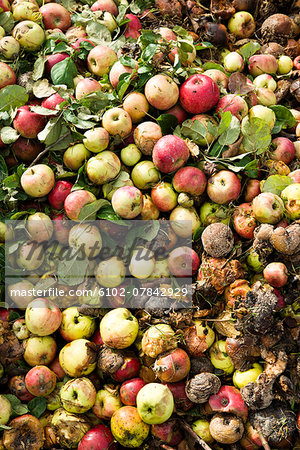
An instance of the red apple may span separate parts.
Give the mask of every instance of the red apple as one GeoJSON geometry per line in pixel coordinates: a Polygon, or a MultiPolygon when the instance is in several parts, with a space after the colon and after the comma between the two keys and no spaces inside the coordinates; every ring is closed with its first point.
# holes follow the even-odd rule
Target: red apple
{"type": "Polygon", "coordinates": [[[251,202],[255,197],[261,193],[260,188],[260,181],[256,179],[249,179],[247,182],[245,191],[244,196],[245,201],[247,202],[251,202]]]}
{"type": "Polygon", "coordinates": [[[60,93],[56,93],[54,94],[53,94],[42,102],[41,106],[45,108],[55,110],[57,105],[65,101],[67,101],[58,94],[60,93]]]}
{"type": "Polygon", "coordinates": [[[189,156],[189,150],[185,141],[177,136],[173,135],[167,135],[160,138],[154,147],[152,157],[153,161],[156,166],[161,172],[166,173],[170,173],[178,169],[184,165],[189,156]]]}
{"type": "Polygon", "coordinates": [[[207,193],[210,199],[214,202],[220,204],[227,204],[235,200],[239,197],[241,190],[241,183],[238,177],[232,172],[225,170],[221,170],[221,171],[212,176],[208,181],[207,189],[207,193]]]}
{"type": "Polygon", "coordinates": [[[233,215],[233,224],[236,231],[240,236],[246,239],[254,239],[254,231],[258,224],[257,223],[254,216],[253,217],[253,212],[252,207],[250,203],[243,203],[236,209],[233,215]]]}
{"type": "Polygon", "coordinates": [[[233,94],[227,94],[219,100],[219,101],[216,108],[219,115],[221,117],[224,112],[229,111],[236,117],[240,120],[241,120],[247,115],[248,111],[248,107],[246,101],[240,96],[233,94]]]}
{"type": "Polygon", "coordinates": [[[180,410],[187,411],[193,407],[194,403],[190,400],[188,398],[186,394],[185,387],[186,384],[185,381],[178,381],[180,382],[172,383],[167,383],[168,388],[170,389],[173,395],[174,400],[176,408],[180,410]]]}
{"type": "Polygon", "coordinates": [[[211,78],[217,83],[218,87],[222,87],[226,89],[227,89],[229,81],[229,79],[225,72],[220,71],[222,70],[214,69],[208,69],[210,70],[206,70],[203,74],[210,77],[211,78]]]}
{"type": "Polygon", "coordinates": [[[74,50],[79,51],[81,46],[79,45],[83,42],[87,42],[90,43],[94,48],[95,46],[95,44],[90,40],[84,37],[81,37],[75,40],[75,41],[71,43],[71,46],[74,50]]]}
{"type": "Polygon", "coordinates": [[[45,3],[40,9],[42,16],[43,22],[45,29],[52,29],[57,28],[65,32],[71,25],[71,15],[69,11],[60,4],[56,3],[45,3]]]}
{"type": "Polygon", "coordinates": [[[46,124],[46,118],[39,114],[30,111],[30,106],[26,105],[19,108],[16,116],[13,122],[13,126],[18,133],[23,137],[28,138],[36,138],[39,132],[42,131],[46,124]]]}
{"type": "Polygon", "coordinates": [[[41,143],[37,140],[29,140],[22,137],[20,137],[17,141],[12,144],[12,149],[14,153],[18,160],[26,162],[32,162],[43,149],[43,147],[41,143]]]}
{"type": "Polygon", "coordinates": [[[69,222],[63,213],[62,213],[53,218],[52,221],[54,229],[54,235],[60,244],[64,244],[68,243],[69,231],[69,222]]]}
{"type": "Polygon", "coordinates": [[[300,183],[300,169],[298,169],[294,170],[295,171],[289,173],[288,175],[294,182],[295,183],[300,183]]]}
{"type": "Polygon", "coordinates": [[[25,383],[25,376],[23,375],[13,376],[9,381],[9,385],[8,383],[10,393],[16,396],[22,402],[28,402],[34,398],[34,394],[33,396],[27,389],[25,383]]]}
{"type": "Polygon", "coordinates": [[[10,2],[7,0],[1,0],[0,3],[0,7],[2,11],[0,12],[4,12],[11,11],[11,9],[10,2]]]}
{"type": "Polygon", "coordinates": [[[176,105],[169,109],[165,111],[165,114],[169,114],[174,116],[177,118],[178,122],[178,124],[180,124],[186,120],[187,118],[188,120],[188,115],[184,109],[178,104],[176,104],[176,105]]]}
{"type": "Polygon", "coordinates": [[[255,77],[264,73],[271,74],[276,73],[278,68],[278,65],[276,59],[273,55],[267,54],[257,54],[259,55],[254,55],[249,58],[248,63],[248,68],[251,75],[255,76],[255,77]]]}
{"type": "Polygon", "coordinates": [[[55,373],[50,370],[47,366],[39,365],[41,366],[36,366],[31,369],[27,373],[25,377],[25,381],[26,387],[30,393],[38,397],[43,397],[47,396],[55,389],[56,383],[56,377],[55,373]]]}
{"type": "Polygon", "coordinates": [[[136,406],[136,397],[141,388],[146,385],[145,381],[141,378],[133,378],[123,382],[120,388],[120,397],[123,404],[127,406],[136,406]]]}
{"type": "Polygon", "coordinates": [[[199,258],[196,252],[192,248],[184,246],[176,248],[172,250],[168,258],[168,267],[171,273],[176,277],[191,277],[197,270],[200,264],[199,258]]]}
{"type": "Polygon", "coordinates": [[[189,77],[182,85],[180,89],[180,102],[182,107],[188,112],[194,114],[199,114],[208,111],[214,107],[218,102],[220,93],[217,84],[209,77],[205,75],[201,74],[196,74],[189,77]]]}
{"type": "Polygon", "coordinates": [[[78,446],[78,450],[117,450],[117,445],[114,441],[114,438],[108,426],[102,424],[98,424],[90,429],[84,436],[81,440],[78,446]]]}
{"type": "Polygon", "coordinates": [[[45,71],[49,76],[52,68],[58,63],[69,57],[70,56],[66,53],[54,53],[56,54],[46,55],[45,71]]]}
{"type": "Polygon", "coordinates": [[[49,364],[49,368],[54,372],[58,379],[59,380],[63,380],[63,379],[66,375],[65,371],[62,368],[59,362],[59,356],[58,356],[51,362],[53,363],[49,364]]]}
{"type": "Polygon", "coordinates": [[[288,272],[287,268],[284,263],[278,262],[273,262],[268,264],[265,268],[263,272],[264,277],[269,284],[274,287],[278,288],[282,287],[286,285],[288,281],[288,272]]]}
{"type": "Polygon", "coordinates": [[[177,382],[183,380],[188,374],[190,370],[190,360],[188,354],[184,350],[180,348],[175,349],[170,351],[162,354],[156,359],[153,369],[160,380],[161,381],[166,383],[169,382],[177,382]]]}
{"type": "Polygon", "coordinates": [[[63,208],[65,199],[71,192],[71,191],[73,184],[67,181],[62,180],[58,180],[53,189],[48,196],[48,200],[52,208],[59,210],[63,208]]]}
{"type": "Polygon", "coordinates": [[[180,169],[175,173],[173,180],[173,185],[175,190],[180,193],[182,192],[197,196],[202,194],[205,190],[207,183],[206,177],[203,172],[199,169],[191,166],[187,166],[180,169]]]}
{"type": "Polygon", "coordinates": [[[117,17],[118,13],[118,9],[114,0],[98,0],[91,6],[91,10],[94,11],[105,11],[110,13],[117,17]]]}
{"type": "Polygon", "coordinates": [[[242,418],[245,423],[248,415],[248,409],[243,400],[239,390],[236,387],[223,385],[220,389],[218,393],[210,396],[209,401],[209,406],[213,412],[232,413],[242,418]]]}
{"type": "Polygon", "coordinates": [[[176,207],[178,194],[173,191],[171,183],[163,182],[159,182],[151,191],[151,198],[154,204],[159,211],[166,212],[170,211],[176,207]]]}
{"type": "Polygon", "coordinates": [[[125,18],[130,20],[129,21],[126,25],[125,33],[124,34],[125,38],[129,38],[130,37],[137,40],[140,35],[140,31],[142,27],[141,23],[137,16],[133,14],[127,14],[126,13],[125,18]]]}
{"type": "Polygon", "coordinates": [[[91,341],[95,343],[100,346],[104,345],[104,343],[101,336],[100,331],[101,330],[97,329],[91,339],[91,341]]]}
{"type": "MultiPolygon", "coordinates": [[[[123,74],[127,73],[131,73],[135,70],[136,72],[138,68],[138,64],[135,60],[135,69],[129,66],[126,66],[120,63],[120,61],[116,61],[113,65],[110,70],[109,75],[109,79],[112,86],[113,86],[116,90],[118,85],[120,76],[123,74]]],[[[136,77],[136,74],[133,76],[136,77]]]]}
{"type": "Polygon", "coordinates": [[[15,73],[12,68],[5,63],[4,62],[0,62],[0,89],[1,89],[9,85],[13,85],[16,84],[16,77],[15,73]]]}
{"type": "Polygon", "coordinates": [[[177,446],[181,442],[183,438],[183,434],[176,419],[172,419],[161,424],[151,425],[151,433],[154,437],[171,446],[177,446]]]}
{"type": "Polygon", "coordinates": [[[133,378],[137,376],[140,369],[140,364],[139,359],[135,356],[130,354],[124,357],[124,361],[121,367],[115,372],[110,376],[116,381],[120,383],[121,383],[126,380],[129,379],[133,378]]]}
{"type": "Polygon", "coordinates": [[[96,197],[91,192],[84,190],[78,190],[70,193],[66,198],[64,204],[65,211],[69,219],[74,220],[78,220],[81,209],[86,205],[92,203],[96,201],[96,197]]]}
{"type": "Polygon", "coordinates": [[[102,87],[100,83],[96,80],[92,78],[82,78],[78,83],[75,89],[75,96],[77,100],[81,100],[84,97],[91,94],[102,90],[102,87]]]}
{"type": "Polygon", "coordinates": [[[271,146],[274,149],[271,154],[271,159],[284,162],[287,165],[291,163],[295,156],[295,147],[292,141],[291,142],[288,138],[282,137],[278,137],[274,139],[273,138],[271,146]]]}

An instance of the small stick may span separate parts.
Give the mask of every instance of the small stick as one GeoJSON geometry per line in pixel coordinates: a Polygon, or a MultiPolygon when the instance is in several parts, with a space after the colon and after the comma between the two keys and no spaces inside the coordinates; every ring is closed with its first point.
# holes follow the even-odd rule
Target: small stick
{"type": "Polygon", "coordinates": [[[212,450],[210,446],[194,432],[191,428],[184,420],[180,420],[180,423],[185,430],[201,445],[204,450],[212,450]]]}
{"type": "Polygon", "coordinates": [[[33,160],[29,166],[30,167],[34,166],[39,159],[43,157],[48,151],[58,143],[62,141],[68,136],[69,136],[70,132],[67,133],[59,138],[57,141],[47,147],[41,152],[37,155],[37,157],[33,160]]]}
{"type": "Polygon", "coordinates": [[[266,450],[271,450],[269,445],[262,433],[260,425],[259,427],[258,425],[257,429],[259,436],[260,440],[261,438],[263,448],[266,450]]]}

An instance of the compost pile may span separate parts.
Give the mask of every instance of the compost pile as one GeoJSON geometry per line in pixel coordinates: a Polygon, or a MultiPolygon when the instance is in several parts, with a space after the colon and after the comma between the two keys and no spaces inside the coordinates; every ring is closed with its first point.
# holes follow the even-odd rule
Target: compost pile
{"type": "Polygon", "coordinates": [[[0,320],[0,449],[14,450],[65,449],[96,450],[128,448],[178,450],[206,449],[272,449],[300,447],[299,383],[300,377],[299,329],[300,203],[300,1],[262,0],[127,0],[62,0],[56,3],[31,0],[0,0],[0,214],[1,302],[0,320]],[[45,247],[50,238],[74,250],[85,242],[102,242],[105,236],[111,244],[132,242],[136,231],[139,245],[130,252],[129,272],[137,287],[133,289],[122,260],[112,255],[93,265],[85,249],[83,262],[62,263],[58,254],[45,247]],[[36,286],[60,288],[47,297],[33,296],[29,293],[36,286]],[[99,288],[98,295],[70,295],[70,288],[99,288]],[[142,264],[137,253],[149,251],[151,258],[142,264]],[[19,278],[5,287],[8,272],[19,278]],[[165,257],[159,260],[154,251],[165,248],[165,257]],[[21,240],[17,236],[20,230],[27,236],[21,240]],[[95,275],[92,281],[87,276],[88,269],[95,275]],[[181,221],[191,224],[190,228],[180,226],[181,221]],[[74,276],[71,283],[66,275],[68,271],[74,276]],[[56,262],[60,273],[53,274],[56,262]],[[43,254],[39,258],[34,243],[43,254]]]}

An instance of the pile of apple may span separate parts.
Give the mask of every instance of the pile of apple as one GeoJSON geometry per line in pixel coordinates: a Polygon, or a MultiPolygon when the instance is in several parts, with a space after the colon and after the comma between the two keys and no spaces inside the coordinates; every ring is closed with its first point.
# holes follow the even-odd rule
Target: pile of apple
{"type": "MultiPolygon", "coordinates": [[[[299,440],[297,425],[299,358],[295,347],[299,341],[299,317],[295,287],[299,287],[300,222],[300,134],[299,81],[300,55],[298,18],[279,13],[264,19],[258,44],[253,1],[236,1],[210,37],[206,21],[205,36],[172,24],[169,14],[176,13],[178,2],[109,0],[55,3],[32,0],[0,0],[0,116],[1,242],[14,242],[14,233],[4,220],[26,218],[31,239],[53,236],[61,243],[70,239],[61,225],[64,220],[79,222],[92,217],[113,221],[169,219],[175,238],[182,235],[176,226],[179,220],[191,220],[194,243],[192,258],[195,294],[195,309],[181,313],[191,320],[180,327],[162,315],[118,306],[108,311],[82,310],[75,305],[61,310],[53,299],[37,298],[21,309],[0,309],[0,450],[75,448],[80,450],[130,448],[192,449],[199,445],[206,449],[241,448],[248,450],[296,447],[299,440]],[[260,327],[255,335],[235,325],[244,321],[247,301],[262,292],[273,301],[267,316],[275,326],[265,334],[260,327]],[[148,25],[161,17],[163,25],[150,30],[148,25]],[[256,403],[257,389],[269,388],[256,403]],[[236,354],[245,358],[245,365],[238,366],[236,354]],[[218,33],[223,33],[222,47],[218,47],[218,33]],[[280,43],[272,41],[275,28],[280,43]],[[46,222],[48,235],[41,237],[46,222]]],[[[21,249],[16,247],[6,259],[14,268],[31,270],[21,249]]],[[[161,264],[161,277],[169,276],[170,264],[161,264]]],[[[121,287],[125,277],[115,277],[114,287],[121,287]]],[[[138,277],[144,281],[152,275],[139,272],[138,277]]],[[[4,243],[0,248],[4,259],[4,243]]]]}

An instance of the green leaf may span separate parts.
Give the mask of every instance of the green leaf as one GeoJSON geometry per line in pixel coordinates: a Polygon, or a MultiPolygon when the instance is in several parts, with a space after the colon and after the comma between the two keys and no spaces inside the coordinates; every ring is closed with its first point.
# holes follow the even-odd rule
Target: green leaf
{"type": "Polygon", "coordinates": [[[163,136],[164,135],[171,134],[178,124],[178,120],[174,115],[170,114],[162,114],[157,118],[157,122],[161,128],[163,136]]]}
{"type": "Polygon", "coordinates": [[[20,179],[16,172],[13,173],[13,174],[7,177],[3,180],[3,186],[7,188],[15,189],[20,186],[20,179]]]}
{"type": "Polygon", "coordinates": [[[261,154],[265,152],[268,148],[272,140],[270,128],[267,123],[263,120],[259,118],[255,117],[250,120],[244,120],[242,126],[242,133],[244,137],[242,142],[244,147],[247,152],[252,152],[257,154],[261,154]]]}
{"type": "Polygon", "coordinates": [[[100,219],[112,221],[116,221],[121,222],[122,220],[114,211],[111,205],[109,204],[102,206],[101,208],[97,213],[97,219],[100,219]]]}
{"type": "Polygon", "coordinates": [[[35,81],[36,81],[42,78],[44,71],[45,66],[46,58],[44,55],[40,55],[35,61],[33,69],[32,79],[35,81]]]}
{"type": "Polygon", "coordinates": [[[11,403],[12,409],[14,414],[19,415],[23,415],[29,412],[27,405],[22,404],[20,400],[14,395],[10,394],[6,394],[5,396],[9,401],[11,403]]]}
{"type": "Polygon", "coordinates": [[[92,41],[99,45],[100,44],[106,44],[111,42],[111,34],[110,32],[104,25],[94,21],[90,21],[86,26],[86,30],[88,37],[90,37],[92,41]]]}
{"type": "Polygon", "coordinates": [[[28,408],[31,414],[38,418],[44,413],[47,407],[47,402],[46,398],[42,397],[34,397],[28,404],[28,408]]]}
{"type": "MultiPolygon", "coordinates": [[[[218,141],[220,145],[228,145],[232,144],[238,140],[240,133],[240,123],[238,119],[234,116],[232,116],[231,119],[229,126],[226,128],[220,136],[218,140],[218,141]]],[[[225,123],[223,127],[224,129],[225,125],[225,123]]]]}
{"type": "Polygon", "coordinates": [[[150,44],[157,44],[161,39],[162,38],[160,34],[153,32],[155,31],[146,30],[142,30],[139,40],[141,43],[143,47],[147,47],[150,44]]]}
{"type": "Polygon", "coordinates": [[[106,200],[104,199],[100,199],[84,206],[81,210],[79,215],[79,219],[80,221],[89,220],[95,220],[97,211],[98,211],[105,205],[109,204],[110,203],[106,200]]]}
{"type": "Polygon", "coordinates": [[[218,134],[219,136],[226,131],[226,130],[230,125],[232,117],[232,115],[230,111],[225,111],[227,112],[222,113],[221,121],[219,123],[218,130],[218,134]]]}
{"type": "Polygon", "coordinates": [[[181,134],[185,137],[191,139],[195,143],[201,145],[205,142],[206,134],[207,136],[208,131],[204,125],[204,124],[197,120],[191,121],[193,120],[189,119],[185,121],[184,121],[181,128],[181,134]]]}
{"type": "Polygon", "coordinates": [[[247,60],[248,59],[256,53],[261,47],[259,43],[258,42],[250,41],[250,42],[246,44],[239,49],[239,53],[247,60]]]}
{"type": "Polygon", "coordinates": [[[2,26],[7,33],[11,32],[14,26],[14,21],[13,14],[9,11],[5,12],[2,12],[0,15],[0,26],[2,26]]]}
{"type": "Polygon", "coordinates": [[[73,140],[72,135],[70,129],[64,122],[62,118],[61,119],[55,118],[51,118],[47,123],[46,127],[38,134],[38,139],[45,144],[46,148],[51,145],[51,151],[63,150],[67,148],[73,140]],[[66,137],[64,139],[60,140],[63,136],[66,137]]]}
{"type": "Polygon", "coordinates": [[[280,196],[281,193],[288,185],[293,184],[293,180],[291,178],[287,176],[275,175],[270,175],[264,182],[262,188],[262,192],[269,192],[280,196]]]}
{"type": "Polygon", "coordinates": [[[157,44],[149,44],[143,51],[141,55],[141,57],[142,61],[147,62],[149,62],[152,58],[156,52],[159,47],[159,45],[157,44]]]}
{"type": "Polygon", "coordinates": [[[76,116],[72,110],[68,109],[66,109],[63,114],[65,120],[71,123],[76,127],[80,129],[89,129],[94,127],[95,125],[95,123],[91,121],[81,119],[76,116]]]}
{"type": "Polygon", "coordinates": [[[29,98],[25,88],[21,86],[15,85],[11,85],[5,87],[0,90],[0,111],[9,111],[13,109],[18,108],[26,104],[29,98]]]}
{"type": "Polygon", "coordinates": [[[211,62],[207,62],[203,64],[202,68],[205,70],[216,69],[222,71],[224,74],[225,72],[225,70],[223,66],[219,64],[211,62]]]}
{"type": "Polygon", "coordinates": [[[30,111],[31,111],[40,115],[47,116],[52,116],[58,114],[59,111],[54,110],[42,107],[43,106],[37,106],[33,105],[31,106],[30,107],[30,111]]]}
{"type": "Polygon", "coordinates": [[[282,128],[290,128],[296,125],[296,121],[293,115],[290,111],[289,109],[282,105],[275,105],[268,107],[273,110],[276,116],[276,121],[281,127],[282,128]]]}
{"type": "Polygon", "coordinates": [[[172,31],[176,34],[181,38],[193,44],[193,37],[189,34],[187,30],[179,26],[176,26],[172,28],[172,31]]]}
{"type": "Polygon", "coordinates": [[[259,169],[259,160],[255,159],[247,164],[245,167],[244,171],[247,177],[255,179],[258,177],[259,169]]]}
{"type": "MultiPolygon", "coordinates": [[[[134,74],[132,73],[124,73],[119,77],[119,81],[117,86],[117,90],[120,101],[121,101],[131,83],[132,79],[133,81],[134,74]]],[[[136,73],[136,71],[133,72],[136,73]]]]}
{"type": "Polygon", "coordinates": [[[134,227],[129,230],[126,237],[126,245],[130,250],[139,238],[143,239],[149,242],[153,240],[157,235],[159,231],[160,227],[159,221],[154,221],[150,220],[152,221],[147,221],[143,222],[139,227],[137,223],[136,223],[134,227]]]}
{"type": "Polygon", "coordinates": [[[54,85],[65,85],[69,88],[73,88],[74,84],[73,80],[77,75],[77,69],[75,64],[70,57],[68,57],[54,65],[51,70],[51,78],[54,85]]]}
{"type": "Polygon", "coordinates": [[[132,58],[127,55],[120,58],[119,57],[119,62],[123,65],[127,67],[131,67],[131,68],[135,69],[136,65],[136,62],[132,58]]]}
{"type": "Polygon", "coordinates": [[[1,184],[6,177],[7,177],[8,173],[8,171],[6,163],[2,155],[0,155],[0,182],[1,184]]]}
{"type": "Polygon", "coordinates": [[[0,430],[11,430],[12,428],[13,427],[8,427],[10,426],[0,424],[0,430]]]}
{"type": "Polygon", "coordinates": [[[14,128],[7,126],[8,127],[3,127],[1,130],[1,140],[2,140],[4,144],[11,144],[15,142],[19,137],[20,136],[16,130],[14,128]]]}

